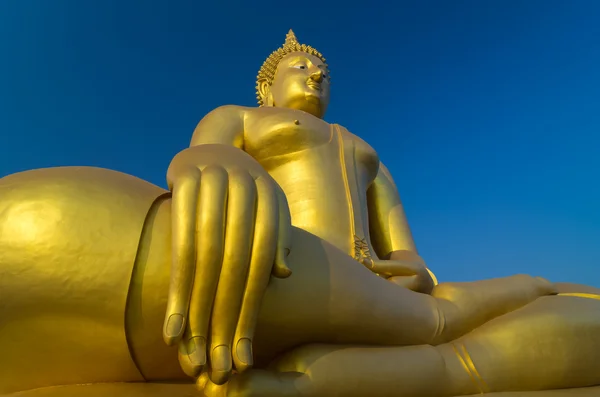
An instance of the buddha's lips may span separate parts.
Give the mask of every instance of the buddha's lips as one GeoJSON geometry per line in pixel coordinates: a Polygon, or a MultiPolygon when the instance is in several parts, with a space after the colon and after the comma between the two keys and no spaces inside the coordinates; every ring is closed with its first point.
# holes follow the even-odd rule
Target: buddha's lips
{"type": "Polygon", "coordinates": [[[321,88],[321,84],[311,80],[307,82],[307,85],[311,88],[318,90],[322,89],[321,88]]]}

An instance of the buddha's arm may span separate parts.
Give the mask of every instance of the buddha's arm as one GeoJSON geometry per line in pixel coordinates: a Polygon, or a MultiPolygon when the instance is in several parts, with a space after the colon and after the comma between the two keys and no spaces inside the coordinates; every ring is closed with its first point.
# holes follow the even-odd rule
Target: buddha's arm
{"type": "Polygon", "coordinates": [[[173,181],[185,170],[191,167],[200,167],[206,165],[207,161],[215,161],[223,166],[238,165],[243,168],[264,172],[261,166],[243,151],[244,143],[244,122],[245,112],[240,106],[226,105],[217,108],[208,113],[198,124],[195,129],[190,143],[190,147],[181,151],[172,160],[167,173],[168,189],[172,189],[173,181]]]}
{"type": "MultiPolygon", "coordinates": [[[[369,222],[371,241],[379,258],[383,259],[412,260],[422,261],[418,254],[398,191],[389,170],[381,164],[376,178],[368,190],[367,199],[369,214],[369,222]]],[[[438,283],[433,273],[429,271],[435,283],[438,283]]]]}
{"type": "Polygon", "coordinates": [[[267,173],[259,163],[244,151],[244,120],[246,113],[244,108],[232,105],[226,105],[217,108],[207,114],[198,124],[194,131],[189,148],[183,150],[174,157],[168,169],[167,178],[168,186],[172,189],[172,180],[184,169],[191,167],[203,167],[208,163],[216,163],[226,168],[234,167],[241,168],[257,175],[267,175],[267,173]]]}
{"type": "Polygon", "coordinates": [[[198,124],[194,131],[189,148],[183,150],[174,157],[167,172],[167,182],[170,190],[172,190],[174,181],[186,170],[193,167],[198,167],[206,163],[207,156],[219,158],[224,162],[228,159],[245,166],[249,159],[247,155],[235,156],[237,152],[242,153],[234,148],[243,149],[244,121],[244,114],[240,107],[227,105],[219,107],[208,113],[198,124]],[[211,145],[210,148],[204,145],[211,145]]]}
{"type": "Polygon", "coordinates": [[[240,371],[252,365],[252,343],[261,301],[271,276],[286,278],[291,273],[286,264],[286,257],[290,250],[291,218],[285,197],[281,189],[260,164],[243,150],[244,109],[236,106],[223,106],[209,113],[197,126],[190,147],[177,154],[170,165],[167,174],[168,187],[172,192],[172,261],[169,294],[163,334],[167,345],[180,344],[179,357],[182,368],[191,377],[197,376],[210,358],[211,365],[211,379],[218,384],[225,383],[233,367],[240,371]]]}
{"type": "Polygon", "coordinates": [[[228,105],[217,108],[210,112],[200,121],[195,129],[191,140],[190,147],[206,144],[222,144],[236,147],[243,150],[244,144],[244,111],[240,107],[228,105]]]}
{"type": "Polygon", "coordinates": [[[262,166],[248,154],[244,150],[244,125],[245,111],[242,107],[231,105],[225,105],[217,108],[207,114],[198,124],[194,131],[189,148],[183,150],[174,157],[167,172],[167,180],[169,188],[172,189],[173,180],[184,170],[191,167],[202,168],[210,163],[217,164],[228,169],[232,168],[244,169],[255,175],[268,175],[262,166]]]}

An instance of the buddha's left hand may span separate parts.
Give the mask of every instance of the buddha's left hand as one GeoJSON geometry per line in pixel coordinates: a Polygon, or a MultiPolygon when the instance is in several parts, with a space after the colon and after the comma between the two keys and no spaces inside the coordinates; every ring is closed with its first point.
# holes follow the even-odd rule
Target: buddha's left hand
{"type": "Polygon", "coordinates": [[[370,258],[364,258],[360,261],[370,270],[396,284],[414,291],[422,293],[430,294],[435,284],[422,258],[413,251],[400,250],[394,251],[390,254],[388,259],[383,260],[370,258]]]}

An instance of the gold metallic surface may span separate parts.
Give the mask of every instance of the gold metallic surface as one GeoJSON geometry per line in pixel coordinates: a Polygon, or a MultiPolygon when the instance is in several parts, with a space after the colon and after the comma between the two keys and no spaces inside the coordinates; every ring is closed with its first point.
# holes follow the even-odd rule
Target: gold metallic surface
{"type": "Polygon", "coordinates": [[[557,295],[564,296],[571,296],[584,298],[600,300],[600,294],[579,293],[560,293],[557,295]]]}
{"type": "Polygon", "coordinates": [[[0,392],[8,392],[50,385],[89,382],[144,380],[130,354],[125,326],[126,304],[131,275],[145,217],[154,199],[162,193],[160,189],[131,176],[101,169],[78,167],[36,170],[12,175],[0,179],[0,297],[0,392]]]}
{"type": "Polygon", "coordinates": [[[294,396],[301,397],[348,396],[463,396],[483,393],[492,397],[598,396],[600,383],[600,290],[592,287],[557,283],[524,275],[465,283],[439,283],[418,254],[394,180],[370,145],[340,125],[322,120],[329,103],[329,71],[322,55],[311,47],[299,44],[291,31],[284,46],[271,55],[259,72],[257,84],[260,107],[221,106],[204,117],[195,129],[190,147],[177,154],[167,170],[168,192],[129,175],[97,168],[69,167],[29,171],[0,178],[0,396],[99,396],[294,396]]]}

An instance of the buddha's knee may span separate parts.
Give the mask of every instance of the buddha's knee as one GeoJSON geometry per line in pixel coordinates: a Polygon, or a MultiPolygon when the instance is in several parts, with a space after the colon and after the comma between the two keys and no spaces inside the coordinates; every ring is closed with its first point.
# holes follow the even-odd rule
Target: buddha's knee
{"type": "Polygon", "coordinates": [[[518,310],[493,320],[454,342],[457,351],[466,352],[465,362],[469,362],[489,387],[489,391],[518,390],[540,390],[590,386],[600,383],[600,355],[600,300],[572,297],[551,296],[541,298],[518,310]]]}
{"type": "Polygon", "coordinates": [[[140,237],[149,208],[163,190],[137,179],[120,173],[94,168],[54,168],[11,175],[0,180],[0,290],[7,298],[2,300],[0,315],[3,325],[0,329],[0,366],[2,370],[0,393],[75,382],[122,381],[142,379],[131,359],[123,323],[133,267],[136,259],[140,237]],[[32,358],[25,361],[24,354],[32,358]]]}

